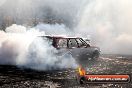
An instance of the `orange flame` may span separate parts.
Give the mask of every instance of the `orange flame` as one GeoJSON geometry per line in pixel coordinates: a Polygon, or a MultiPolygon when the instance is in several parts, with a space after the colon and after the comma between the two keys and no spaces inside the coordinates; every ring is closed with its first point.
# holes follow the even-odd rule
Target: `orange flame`
{"type": "Polygon", "coordinates": [[[78,71],[80,76],[84,76],[86,73],[85,69],[81,66],[78,68],[78,71]]]}

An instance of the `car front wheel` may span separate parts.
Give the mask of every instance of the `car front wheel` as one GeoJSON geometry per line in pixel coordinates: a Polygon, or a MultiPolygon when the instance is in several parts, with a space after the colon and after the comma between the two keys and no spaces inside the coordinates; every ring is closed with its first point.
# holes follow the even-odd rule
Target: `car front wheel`
{"type": "Polygon", "coordinates": [[[97,58],[99,58],[100,53],[99,52],[98,50],[95,50],[92,55],[93,60],[94,59],[97,58]]]}

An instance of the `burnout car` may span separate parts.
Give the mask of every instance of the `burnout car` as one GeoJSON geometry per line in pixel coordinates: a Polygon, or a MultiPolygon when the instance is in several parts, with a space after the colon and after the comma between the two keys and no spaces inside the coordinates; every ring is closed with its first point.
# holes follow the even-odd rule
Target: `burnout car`
{"type": "Polygon", "coordinates": [[[92,47],[88,41],[84,41],[86,40],[80,37],[71,37],[55,36],[41,36],[39,37],[45,38],[50,41],[52,42],[52,46],[56,48],[60,53],[64,53],[62,54],[69,52],[67,53],[71,54],[72,57],[78,60],[94,60],[94,59],[99,57],[100,53],[100,49],[97,47],[93,46],[92,47]]]}

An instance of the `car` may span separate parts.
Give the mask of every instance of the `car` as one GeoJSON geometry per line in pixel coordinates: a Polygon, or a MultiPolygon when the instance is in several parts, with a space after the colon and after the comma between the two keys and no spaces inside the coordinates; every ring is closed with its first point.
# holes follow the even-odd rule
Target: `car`
{"type": "Polygon", "coordinates": [[[50,36],[46,35],[48,36],[38,36],[44,38],[45,40],[45,38],[50,41],[52,42],[52,46],[57,49],[60,53],[64,53],[62,54],[69,52],[67,53],[71,54],[71,56],[77,60],[85,61],[86,60],[94,60],[99,57],[100,53],[100,49],[99,47],[91,46],[89,42],[85,41],[85,39],[80,37],[74,37],[58,36],[54,36],[48,35],[50,36]]]}

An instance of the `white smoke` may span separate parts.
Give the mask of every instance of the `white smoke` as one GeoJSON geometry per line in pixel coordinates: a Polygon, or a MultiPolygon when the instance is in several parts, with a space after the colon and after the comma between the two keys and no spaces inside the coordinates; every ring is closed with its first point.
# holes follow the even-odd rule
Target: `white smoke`
{"type": "Polygon", "coordinates": [[[90,0],[85,7],[80,15],[80,21],[75,29],[75,32],[80,34],[81,32],[82,36],[85,36],[90,35],[91,37],[92,42],[94,45],[98,45],[101,49],[103,54],[104,53],[123,54],[132,54],[132,46],[131,48],[132,42],[132,24],[131,26],[132,20],[132,9],[131,11],[132,5],[132,1],[130,0],[90,0]]]}
{"type": "Polygon", "coordinates": [[[48,35],[64,35],[69,36],[73,35],[73,34],[69,28],[68,28],[63,24],[56,24],[58,23],[54,24],[45,24],[41,23],[39,24],[34,28],[40,29],[38,30],[42,31],[46,31],[44,32],[48,35]]]}
{"type": "MultiPolygon", "coordinates": [[[[78,21],[77,22],[78,17],[78,13],[80,13],[82,7],[87,0],[55,0],[6,0],[2,0],[3,4],[1,5],[0,6],[0,16],[1,21],[7,19],[11,20],[12,21],[17,24],[21,24],[21,25],[29,23],[30,24],[31,24],[36,20],[42,22],[47,22],[47,20],[54,20],[58,22],[62,22],[64,24],[68,27],[72,28],[78,21]]],[[[1,24],[4,22],[0,23],[1,24]]]]}
{"type": "Polygon", "coordinates": [[[6,1],[7,0],[1,0],[0,2],[0,6],[4,4],[6,1]]]}
{"type": "Polygon", "coordinates": [[[47,39],[43,39],[40,37],[36,37],[39,36],[44,35],[44,31],[40,32],[39,29],[33,28],[27,28],[23,26],[14,24],[14,25],[11,26],[6,28],[6,32],[0,31],[0,64],[8,64],[20,66],[24,66],[28,68],[31,68],[39,70],[49,70],[53,69],[68,68],[73,68],[77,66],[75,60],[68,54],[66,52],[64,56],[59,56],[57,55],[58,51],[51,45],[51,42],[46,40],[47,39]],[[69,62],[70,60],[70,64],[69,62]]]}
{"type": "Polygon", "coordinates": [[[8,17],[13,17],[13,21],[14,21],[18,24],[26,24],[27,20],[32,19],[30,18],[43,19],[53,19],[58,20],[63,19],[63,23],[65,24],[44,24],[40,23],[35,27],[34,28],[30,28],[18,25],[13,25],[10,27],[6,28],[6,32],[0,31],[0,63],[3,64],[9,64],[24,65],[24,66],[36,69],[49,69],[61,67],[63,68],[68,67],[73,67],[76,65],[74,60],[69,58],[71,57],[70,56],[64,55],[64,57],[68,57],[69,59],[58,59],[57,60],[56,55],[52,54],[58,52],[53,47],[49,45],[50,43],[49,41],[48,45],[45,41],[47,40],[37,39],[35,43],[33,43],[34,49],[30,46],[32,41],[36,38],[36,35],[40,35],[45,30],[45,34],[66,35],[72,35],[71,30],[75,29],[74,30],[76,36],[77,35],[87,37],[89,34],[91,38],[91,43],[100,47],[102,52],[102,53],[125,54],[132,54],[132,46],[131,48],[132,42],[132,25],[131,27],[132,19],[132,10],[131,12],[132,5],[132,1],[130,0],[66,0],[68,1],[62,0],[10,0],[6,0],[4,4],[4,1],[0,7],[0,19],[8,17]],[[35,56],[31,56],[33,52],[35,56]],[[48,54],[52,51],[53,49],[53,53],[48,54]],[[70,61],[71,63],[68,62],[70,61]],[[68,66],[66,65],[69,64],[68,66]]]}

